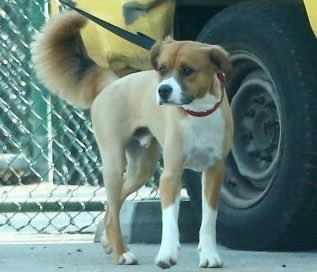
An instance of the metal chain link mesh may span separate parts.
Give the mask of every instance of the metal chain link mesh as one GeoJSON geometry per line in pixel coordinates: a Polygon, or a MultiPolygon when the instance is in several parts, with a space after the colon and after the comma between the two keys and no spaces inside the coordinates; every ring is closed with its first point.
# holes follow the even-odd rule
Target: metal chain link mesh
{"type": "MultiPolygon", "coordinates": [[[[93,232],[102,216],[105,198],[98,150],[93,135],[89,116],[89,112],[79,110],[67,105],[57,98],[50,96],[43,86],[39,84],[34,75],[29,47],[34,33],[39,30],[48,15],[48,1],[42,0],[0,0],[0,117],[0,232],[22,231],[36,233],[75,232],[93,232]]],[[[150,182],[151,185],[129,198],[147,198],[156,196],[155,183],[160,168],[150,182]]]]}

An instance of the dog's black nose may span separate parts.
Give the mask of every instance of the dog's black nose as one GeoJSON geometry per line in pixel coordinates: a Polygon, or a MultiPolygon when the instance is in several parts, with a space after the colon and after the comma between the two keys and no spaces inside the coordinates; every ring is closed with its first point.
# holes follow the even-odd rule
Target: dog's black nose
{"type": "Polygon", "coordinates": [[[169,85],[168,85],[164,84],[166,85],[161,85],[158,90],[158,93],[161,99],[165,102],[167,102],[168,99],[172,92],[172,87],[169,85]]]}

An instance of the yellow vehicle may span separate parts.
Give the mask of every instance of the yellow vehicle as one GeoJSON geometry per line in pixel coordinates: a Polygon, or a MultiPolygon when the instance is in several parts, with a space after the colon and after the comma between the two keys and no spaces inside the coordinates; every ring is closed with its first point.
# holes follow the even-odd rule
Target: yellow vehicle
{"type": "MultiPolygon", "coordinates": [[[[222,192],[222,202],[218,218],[218,238],[226,246],[238,249],[267,250],[291,250],[311,248],[317,245],[317,146],[316,142],[317,126],[317,0],[255,0],[251,1],[235,0],[137,0],[111,0],[106,1],[92,0],[78,0],[76,5],[99,17],[128,30],[142,32],[155,39],[162,39],[167,35],[172,35],[177,39],[187,39],[222,45],[230,52],[234,70],[228,81],[227,91],[231,104],[235,122],[235,134],[232,152],[227,162],[226,177],[222,192]]],[[[125,73],[149,68],[147,51],[133,45],[91,23],[84,35],[85,42],[89,52],[98,63],[109,66],[118,73],[125,73]]],[[[191,198],[199,210],[200,202],[200,174],[187,172],[183,178],[191,198]]],[[[58,9],[53,4],[53,12],[58,9]]]]}

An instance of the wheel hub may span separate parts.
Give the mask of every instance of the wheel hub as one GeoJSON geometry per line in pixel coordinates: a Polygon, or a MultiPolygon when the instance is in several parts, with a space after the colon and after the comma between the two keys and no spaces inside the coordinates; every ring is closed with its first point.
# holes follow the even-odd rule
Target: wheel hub
{"type": "Polygon", "coordinates": [[[238,167],[240,173],[246,177],[253,181],[265,180],[275,167],[273,160],[276,154],[276,146],[279,135],[278,116],[276,112],[276,107],[272,97],[272,87],[270,83],[265,80],[261,72],[255,72],[250,74],[243,82],[237,92],[232,101],[232,111],[235,118],[235,131],[236,135],[233,145],[232,152],[238,167]]]}
{"type": "Polygon", "coordinates": [[[246,52],[238,52],[232,54],[232,61],[234,69],[234,73],[228,87],[228,95],[231,100],[231,106],[234,119],[234,137],[232,149],[232,155],[230,155],[227,162],[226,181],[223,191],[224,200],[236,207],[245,208],[252,205],[262,197],[270,185],[278,163],[280,155],[280,142],[281,136],[279,102],[275,88],[274,82],[268,71],[260,60],[256,57],[246,52]]]}

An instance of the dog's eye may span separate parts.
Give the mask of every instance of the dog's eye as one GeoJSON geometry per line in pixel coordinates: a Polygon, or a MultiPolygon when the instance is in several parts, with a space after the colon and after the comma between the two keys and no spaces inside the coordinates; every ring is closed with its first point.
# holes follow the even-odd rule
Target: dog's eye
{"type": "Polygon", "coordinates": [[[195,72],[194,71],[192,68],[188,67],[183,67],[181,70],[181,75],[186,77],[191,75],[195,72]]]}
{"type": "Polygon", "coordinates": [[[161,65],[158,70],[159,74],[162,76],[164,76],[166,73],[167,69],[165,65],[161,65]]]}

